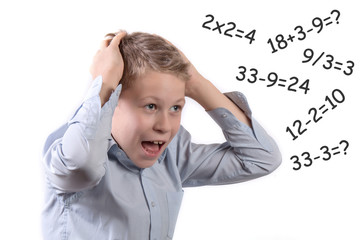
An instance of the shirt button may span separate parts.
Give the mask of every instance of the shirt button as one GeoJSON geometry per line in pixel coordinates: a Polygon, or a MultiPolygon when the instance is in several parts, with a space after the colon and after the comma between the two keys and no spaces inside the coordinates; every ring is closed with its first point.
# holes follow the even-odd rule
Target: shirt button
{"type": "Polygon", "coordinates": [[[151,206],[154,207],[156,206],[155,202],[151,202],[151,206]]]}
{"type": "Polygon", "coordinates": [[[227,116],[227,114],[222,114],[221,116],[222,118],[226,118],[227,116]]]}

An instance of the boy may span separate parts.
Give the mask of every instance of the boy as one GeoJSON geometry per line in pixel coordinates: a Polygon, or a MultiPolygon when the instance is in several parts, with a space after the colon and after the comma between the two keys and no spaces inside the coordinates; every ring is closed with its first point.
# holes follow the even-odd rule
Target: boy
{"type": "Polygon", "coordinates": [[[100,240],[109,239],[152,240],[172,239],[176,221],[183,194],[182,187],[236,183],[256,178],[268,174],[277,168],[282,160],[276,144],[253,118],[244,96],[236,92],[223,95],[211,83],[198,73],[194,66],[170,43],[158,36],[144,33],[128,34],[121,32],[103,41],[100,49],[95,56],[90,71],[94,80],[86,98],[71,120],[49,136],[44,147],[44,162],[47,180],[46,197],[46,205],[43,214],[43,232],[45,239],[93,239],[100,240]],[[227,140],[225,143],[208,145],[192,143],[190,134],[180,125],[181,111],[185,103],[185,96],[192,98],[201,105],[222,129],[227,140]]]}

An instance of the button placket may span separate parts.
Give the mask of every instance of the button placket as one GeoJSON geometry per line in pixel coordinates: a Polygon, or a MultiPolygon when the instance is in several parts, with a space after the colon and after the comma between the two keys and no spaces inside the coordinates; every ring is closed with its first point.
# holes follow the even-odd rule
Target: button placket
{"type": "Polygon", "coordinates": [[[157,201],[158,203],[156,192],[151,181],[150,180],[147,176],[148,172],[144,169],[140,171],[141,179],[144,191],[145,197],[147,201],[150,213],[151,228],[150,229],[150,239],[161,239],[161,212],[159,207],[157,207],[157,201]]]}

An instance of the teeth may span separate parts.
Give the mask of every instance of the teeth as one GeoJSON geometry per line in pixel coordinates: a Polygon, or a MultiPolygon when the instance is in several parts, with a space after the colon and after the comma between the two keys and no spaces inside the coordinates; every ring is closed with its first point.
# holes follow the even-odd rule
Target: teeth
{"type": "Polygon", "coordinates": [[[159,141],[153,141],[154,144],[158,144],[159,145],[163,144],[163,142],[159,141]]]}

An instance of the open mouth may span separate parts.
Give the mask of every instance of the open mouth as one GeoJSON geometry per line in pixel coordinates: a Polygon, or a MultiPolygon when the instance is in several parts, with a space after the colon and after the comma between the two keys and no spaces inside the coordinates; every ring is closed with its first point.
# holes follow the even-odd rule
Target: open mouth
{"type": "Polygon", "coordinates": [[[141,142],[142,147],[147,156],[151,157],[155,157],[158,156],[161,151],[162,147],[165,143],[166,142],[160,141],[145,141],[141,142]]]}

